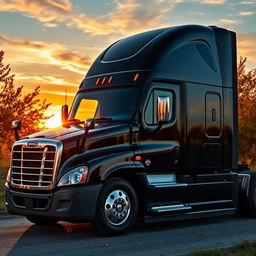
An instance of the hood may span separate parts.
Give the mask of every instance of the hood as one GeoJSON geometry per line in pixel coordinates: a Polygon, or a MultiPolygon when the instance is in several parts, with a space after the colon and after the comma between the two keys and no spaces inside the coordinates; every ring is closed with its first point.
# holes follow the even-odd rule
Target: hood
{"type": "MultiPolygon", "coordinates": [[[[69,127],[61,127],[49,129],[29,135],[25,138],[38,138],[53,139],[61,141],[65,141],[65,140],[74,138],[75,137],[80,137],[84,134],[84,130],[81,126],[77,125],[73,125],[69,127]]],[[[115,134],[121,132],[119,131],[124,131],[124,127],[126,132],[129,124],[125,123],[108,123],[106,124],[102,124],[98,125],[96,124],[94,129],[90,129],[87,140],[101,139],[102,138],[112,136],[115,134]]]]}
{"type": "Polygon", "coordinates": [[[75,136],[79,134],[83,134],[83,128],[79,126],[71,126],[69,127],[60,127],[49,129],[39,132],[32,134],[26,137],[27,138],[40,138],[53,139],[62,140],[62,137],[68,135],[75,136]]]}
{"type": "MultiPolygon", "coordinates": [[[[121,144],[129,144],[129,127],[127,123],[109,123],[105,124],[96,125],[94,129],[90,130],[85,144],[85,152],[89,151],[93,149],[99,149],[106,147],[110,147],[114,145],[121,144]]],[[[62,127],[51,129],[32,134],[26,138],[32,138],[34,139],[39,138],[52,139],[60,141],[63,143],[63,150],[62,161],[66,161],[68,159],[72,156],[78,153],[80,146],[82,136],[84,133],[84,129],[78,125],[67,127],[62,127]]]]}

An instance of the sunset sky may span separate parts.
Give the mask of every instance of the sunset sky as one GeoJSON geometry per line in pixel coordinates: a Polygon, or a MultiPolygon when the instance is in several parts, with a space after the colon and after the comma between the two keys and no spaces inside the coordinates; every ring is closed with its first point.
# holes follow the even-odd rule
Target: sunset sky
{"type": "Polygon", "coordinates": [[[77,89],[92,62],[102,50],[115,41],[132,34],[162,27],[185,24],[192,24],[215,25],[227,28],[237,32],[238,40],[238,54],[248,58],[248,68],[256,68],[256,0],[169,0],[31,0],[0,0],[0,49],[5,51],[4,64],[11,64],[12,72],[16,74],[15,85],[24,85],[24,93],[34,89],[37,84],[41,86],[41,97],[52,103],[48,113],[55,113],[55,118],[59,118],[60,106],[65,102],[65,92],[67,89],[68,99],[67,103],[70,105],[77,89]]]}

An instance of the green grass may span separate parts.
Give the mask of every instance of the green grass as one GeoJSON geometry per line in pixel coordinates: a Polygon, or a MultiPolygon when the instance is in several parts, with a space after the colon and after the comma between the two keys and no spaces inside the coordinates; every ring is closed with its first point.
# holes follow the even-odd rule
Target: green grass
{"type": "Polygon", "coordinates": [[[231,248],[227,249],[222,249],[204,250],[196,251],[185,255],[188,256],[255,256],[256,254],[256,241],[252,242],[246,241],[244,241],[236,245],[231,248]]]}
{"type": "Polygon", "coordinates": [[[5,205],[5,201],[4,184],[5,182],[8,169],[9,168],[0,168],[0,211],[5,211],[6,209],[5,205]]]}

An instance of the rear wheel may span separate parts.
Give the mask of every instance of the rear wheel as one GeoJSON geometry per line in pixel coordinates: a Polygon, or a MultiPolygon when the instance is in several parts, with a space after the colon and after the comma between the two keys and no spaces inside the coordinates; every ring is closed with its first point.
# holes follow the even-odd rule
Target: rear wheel
{"type": "Polygon", "coordinates": [[[105,182],[98,201],[97,208],[96,216],[95,225],[99,232],[105,235],[120,235],[129,231],[132,227],[135,221],[137,214],[137,210],[138,206],[136,193],[133,188],[126,180],[119,178],[111,178],[105,182]]]}
{"type": "Polygon", "coordinates": [[[57,223],[58,221],[58,220],[46,217],[40,217],[30,216],[26,216],[27,219],[31,222],[35,224],[42,225],[53,225],[57,223]]]}

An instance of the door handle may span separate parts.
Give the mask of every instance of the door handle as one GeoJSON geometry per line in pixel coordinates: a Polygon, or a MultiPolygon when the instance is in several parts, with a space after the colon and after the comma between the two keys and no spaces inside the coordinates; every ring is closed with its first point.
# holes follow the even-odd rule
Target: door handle
{"type": "Polygon", "coordinates": [[[178,164],[180,155],[180,148],[179,147],[175,147],[174,150],[173,156],[174,162],[174,164],[178,164]]]}

